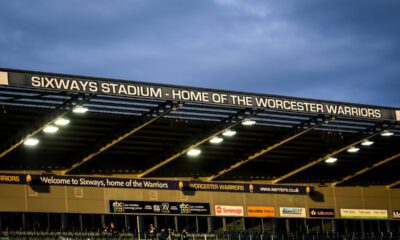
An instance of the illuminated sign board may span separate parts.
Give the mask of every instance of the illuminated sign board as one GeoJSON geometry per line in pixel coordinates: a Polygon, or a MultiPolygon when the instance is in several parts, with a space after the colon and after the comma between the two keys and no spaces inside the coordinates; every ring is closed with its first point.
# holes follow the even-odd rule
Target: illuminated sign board
{"type": "Polygon", "coordinates": [[[219,205],[215,205],[215,215],[218,216],[244,216],[244,211],[243,206],[233,206],[219,205]]]}
{"type": "Polygon", "coordinates": [[[210,207],[209,203],[179,202],[158,202],[136,201],[114,200],[109,200],[110,213],[132,213],[155,214],[163,214],[186,215],[210,215],[210,207]]]}
{"type": "Polygon", "coordinates": [[[400,116],[399,111],[392,109],[373,106],[360,105],[307,99],[260,94],[226,91],[211,89],[195,88],[176,86],[149,83],[133,81],[125,81],[105,79],[98,79],[83,77],[76,77],[50,74],[13,72],[6,72],[0,72],[1,79],[0,84],[5,85],[63,91],[87,93],[122,96],[134,98],[144,98],[160,100],[168,100],[240,107],[259,109],[268,109],[272,110],[319,114],[336,115],[357,118],[362,118],[388,120],[399,120],[400,116]]]}
{"type": "Polygon", "coordinates": [[[280,207],[280,215],[281,217],[296,218],[306,218],[306,210],[305,208],[295,207],[280,207]]]}
{"type": "Polygon", "coordinates": [[[388,214],[387,210],[379,209],[340,209],[342,219],[343,218],[348,218],[367,219],[386,219],[388,218],[388,214]]]}
{"type": "Polygon", "coordinates": [[[247,209],[247,216],[252,217],[274,217],[275,215],[275,208],[270,206],[248,206],[247,209]]]}

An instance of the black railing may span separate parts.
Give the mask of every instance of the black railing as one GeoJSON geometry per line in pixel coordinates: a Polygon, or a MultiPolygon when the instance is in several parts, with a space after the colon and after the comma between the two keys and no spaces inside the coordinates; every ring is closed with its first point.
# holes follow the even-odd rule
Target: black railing
{"type": "Polygon", "coordinates": [[[2,231],[0,234],[0,240],[139,240],[137,239],[146,240],[195,240],[400,240],[400,233],[350,233],[346,234],[334,233],[305,233],[275,234],[265,233],[243,232],[231,232],[207,233],[189,234],[185,237],[179,234],[174,234],[165,238],[159,236],[155,236],[151,238],[145,234],[141,234],[140,237],[133,233],[85,232],[60,231],[58,232],[36,231],[2,231]]]}

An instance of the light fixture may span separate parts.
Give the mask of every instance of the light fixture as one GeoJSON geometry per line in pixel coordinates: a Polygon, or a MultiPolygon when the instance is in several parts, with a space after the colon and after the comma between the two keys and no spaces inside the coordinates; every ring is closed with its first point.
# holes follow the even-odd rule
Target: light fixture
{"type": "Polygon", "coordinates": [[[58,127],[51,125],[48,126],[42,130],[46,133],[54,133],[58,131],[59,129],[58,127]]]}
{"type": "Polygon", "coordinates": [[[245,118],[242,122],[242,125],[249,126],[256,124],[256,121],[251,119],[246,118],[246,120],[245,118]]]}
{"type": "Polygon", "coordinates": [[[38,144],[39,142],[40,141],[36,138],[29,138],[24,141],[24,145],[29,146],[34,146],[38,144]]]}
{"type": "Polygon", "coordinates": [[[369,140],[365,140],[360,144],[363,146],[370,146],[370,145],[374,144],[374,142],[369,140]]]}
{"type": "Polygon", "coordinates": [[[230,137],[235,135],[236,133],[237,132],[229,129],[225,131],[221,134],[224,136],[230,137]]]}
{"type": "Polygon", "coordinates": [[[65,126],[69,124],[70,122],[70,120],[65,118],[60,118],[58,119],[54,122],[54,123],[59,126],[65,126]]]}
{"type": "Polygon", "coordinates": [[[338,159],[334,157],[330,157],[324,161],[327,163],[333,163],[337,161],[338,159]]]}
{"type": "Polygon", "coordinates": [[[88,110],[88,108],[80,106],[78,106],[74,108],[73,111],[75,113],[82,114],[87,112],[88,110]]]}
{"type": "Polygon", "coordinates": [[[223,138],[219,137],[213,137],[209,142],[213,144],[218,144],[222,142],[223,140],[223,138]]]}
{"type": "Polygon", "coordinates": [[[194,148],[190,150],[187,152],[187,155],[191,157],[195,157],[199,155],[200,155],[201,151],[200,149],[194,148]]]}
{"type": "Polygon", "coordinates": [[[387,130],[384,130],[381,134],[381,136],[390,136],[394,135],[394,133],[387,130]]]}
{"type": "Polygon", "coordinates": [[[357,147],[352,146],[354,147],[349,147],[351,148],[347,149],[347,152],[352,153],[353,153],[357,152],[361,149],[357,147]]]}

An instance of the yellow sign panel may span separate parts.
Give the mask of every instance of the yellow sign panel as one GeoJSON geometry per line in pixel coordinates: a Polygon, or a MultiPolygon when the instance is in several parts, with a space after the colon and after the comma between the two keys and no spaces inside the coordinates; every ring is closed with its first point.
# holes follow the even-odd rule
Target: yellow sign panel
{"type": "Polygon", "coordinates": [[[400,110],[396,110],[396,117],[397,121],[400,121],[400,110]]]}
{"type": "Polygon", "coordinates": [[[0,85],[8,85],[8,73],[6,72],[1,72],[0,70],[0,85]]]}
{"type": "Polygon", "coordinates": [[[250,217],[274,217],[275,215],[275,211],[274,207],[264,206],[248,206],[247,209],[247,215],[250,217]]]}

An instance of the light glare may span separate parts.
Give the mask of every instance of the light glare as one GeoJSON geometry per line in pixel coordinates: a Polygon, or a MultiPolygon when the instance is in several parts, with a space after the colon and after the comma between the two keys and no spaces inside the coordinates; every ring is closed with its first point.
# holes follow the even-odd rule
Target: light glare
{"type": "Polygon", "coordinates": [[[65,126],[69,124],[70,122],[70,120],[65,118],[61,118],[55,121],[55,123],[56,125],[61,126],[65,126]]]}
{"type": "Polygon", "coordinates": [[[256,121],[251,119],[245,119],[242,121],[242,125],[249,126],[256,124],[256,121]]]}
{"type": "Polygon", "coordinates": [[[236,133],[236,131],[231,130],[227,130],[223,132],[222,135],[225,136],[230,137],[235,135],[236,133]]]}
{"type": "Polygon", "coordinates": [[[75,113],[82,114],[87,112],[88,110],[88,108],[80,106],[78,106],[74,108],[73,111],[75,113]]]}
{"type": "Polygon", "coordinates": [[[357,147],[352,147],[348,149],[347,152],[352,153],[353,153],[357,152],[361,149],[357,147]]]}
{"type": "Polygon", "coordinates": [[[202,150],[198,149],[194,148],[196,149],[192,149],[187,152],[187,155],[191,157],[195,157],[199,155],[200,155],[201,151],[202,150]]]}
{"type": "Polygon", "coordinates": [[[382,132],[381,135],[382,136],[390,136],[394,135],[394,133],[386,130],[382,132]]]}
{"type": "Polygon", "coordinates": [[[29,138],[24,141],[24,145],[29,146],[34,146],[38,144],[39,142],[39,140],[35,138],[29,138]]]}
{"type": "Polygon", "coordinates": [[[369,140],[366,140],[362,142],[361,145],[364,146],[369,146],[373,144],[374,144],[374,142],[369,140]]]}
{"type": "Polygon", "coordinates": [[[333,163],[337,161],[337,158],[333,157],[331,157],[327,159],[324,161],[327,163],[333,163]]]}
{"type": "Polygon", "coordinates": [[[43,131],[46,133],[54,133],[58,131],[59,129],[58,127],[51,125],[49,126],[46,127],[46,129],[45,127],[43,131]]]}
{"type": "Polygon", "coordinates": [[[213,137],[210,141],[210,143],[214,144],[218,144],[222,142],[223,140],[223,138],[217,137],[213,137]]]}

